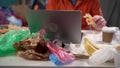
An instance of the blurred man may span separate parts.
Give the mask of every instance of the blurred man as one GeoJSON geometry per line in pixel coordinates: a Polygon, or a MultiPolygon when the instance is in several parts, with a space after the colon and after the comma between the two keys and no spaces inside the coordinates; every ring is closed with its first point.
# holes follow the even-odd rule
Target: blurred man
{"type": "Polygon", "coordinates": [[[82,24],[82,29],[85,30],[91,29],[90,28],[85,19],[84,17],[83,19],[83,17],[86,13],[90,13],[93,17],[93,21],[94,20],[96,24],[91,26],[93,27],[92,28],[96,30],[101,30],[103,26],[104,27],[106,25],[106,21],[105,20],[102,16],[102,14],[100,6],[99,0],[48,0],[46,7],[46,10],[78,10],[82,11],[82,23],[81,26],[82,24]]]}

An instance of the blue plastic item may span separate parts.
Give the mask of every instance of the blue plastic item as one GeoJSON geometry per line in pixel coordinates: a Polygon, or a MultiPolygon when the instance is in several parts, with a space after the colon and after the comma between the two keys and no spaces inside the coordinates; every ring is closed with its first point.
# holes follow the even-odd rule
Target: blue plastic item
{"type": "Polygon", "coordinates": [[[72,60],[70,63],[70,61],[66,63],[62,63],[58,57],[56,57],[58,56],[54,54],[50,54],[49,57],[49,58],[55,65],[60,66],[66,65],[72,63],[72,60]]]}

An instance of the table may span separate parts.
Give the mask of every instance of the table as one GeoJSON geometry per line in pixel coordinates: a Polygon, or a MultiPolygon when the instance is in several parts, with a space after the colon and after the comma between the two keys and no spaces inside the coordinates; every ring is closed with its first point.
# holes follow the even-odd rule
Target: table
{"type": "MultiPolygon", "coordinates": [[[[52,68],[61,68],[61,66],[59,67],[60,66],[56,66],[50,61],[35,61],[31,60],[33,61],[29,60],[26,60],[20,57],[14,56],[16,55],[12,55],[10,56],[0,57],[0,68],[1,68],[2,65],[2,68],[8,68],[6,67],[10,68],[12,65],[12,68],[15,68],[13,67],[18,68],[22,68],[20,67],[25,68],[49,68],[47,67],[52,68]]],[[[114,63],[107,62],[103,64],[99,65],[91,64],[88,62],[88,59],[79,59],[74,61],[70,64],[62,66],[64,68],[114,68],[114,63]]],[[[87,33],[88,34],[92,31],[82,31],[86,34],[87,33]]],[[[83,43],[83,39],[82,42],[80,43],[83,43]]]]}
{"type": "MultiPolygon", "coordinates": [[[[55,66],[52,62],[48,61],[36,61],[26,60],[20,57],[18,57],[14,55],[11,56],[1,57],[0,58],[0,66],[4,66],[2,68],[4,67],[7,68],[7,66],[14,66],[12,68],[15,66],[21,67],[22,66],[24,68],[28,67],[31,68],[29,67],[35,68],[33,67],[37,68],[35,67],[42,68],[46,68],[51,67],[52,68],[56,68],[59,66],[55,66]]],[[[61,67],[67,68],[65,67],[70,68],[114,68],[114,64],[109,62],[110,63],[106,63],[99,65],[90,64],[87,59],[78,59],[80,60],[76,60],[72,63],[61,67]]]]}

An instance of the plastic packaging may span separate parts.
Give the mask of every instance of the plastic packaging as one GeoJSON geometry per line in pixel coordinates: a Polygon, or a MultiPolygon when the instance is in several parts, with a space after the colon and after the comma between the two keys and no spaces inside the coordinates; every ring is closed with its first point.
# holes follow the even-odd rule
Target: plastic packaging
{"type": "Polygon", "coordinates": [[[114,57],[115,52],[116,52],[115,48],[109,47],[107,46],[103,48],[98,50],[95,52],[93,54],[89,59],[89,61],[93,64],[101,64],[107,62],[105,61],[109,61],[113,59],[114,57]]]}
{"type": "Polygon", "coordinates": [[[66,65],[71,63],[71,61],[65,62],[67,63],[62,63],[59,59],[57,55],[53,54],[50,54],[49,57],[50,60],[55,64],[59,66],[66,65]]]}
{"type": "Polygon", "coordinates": [[[22,26],[22,21],[21,20],[14,17],[15,16],[9,16],[11,17],[7,17],[8,22],[9,21],[11,25],[22,26]]]}
{"type": "Polygon", "coordinates": [[[15,48],[14,50],[13,45],[15,42],[19,42],[21,40],[26,38],[30,36],[30,35],[29,31],[25,30],[12,30],[8,32],[3,35],[2,36],[0,39],[0,56],[4,56],[10,54],[8,53],[12,53],[15,52],[15,48]]]}
{"type": "Polygon", "coordinates": [[[51,42],[47,42],[47,44],[46,44],[51,53],[51,55],[49,57],[51,61],[55,64],[59,66],[68,64],[72,62],[75,58],[73,54],[69,53],[68,51],[61,47],[56,45],[51,42]]]}

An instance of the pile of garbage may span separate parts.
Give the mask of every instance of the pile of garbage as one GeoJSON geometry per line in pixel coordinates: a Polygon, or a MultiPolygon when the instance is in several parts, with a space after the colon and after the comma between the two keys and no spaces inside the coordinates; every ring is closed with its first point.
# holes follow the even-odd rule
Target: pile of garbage
{"type": "Polygon", "coordinates": [[[12,30],[10,31],[9,31],[1,36],[0,41],[0,56],[6,56],[10,54],[11,53],[15,53],[16,55],[25,59],[32,60],[40,60],[44,61],[42,60],[46,61],[49,60],[53,62],[54,64],[59,66],[68,64],[72,63],[75,59],[75,56],[67,50],[59,45],[59,44],[56,43],[58,42],[47,40],[46,39],[44,32],[41,30],[40,32],[31,34],[28,30],[12,30]],[[7,43],[4,43],[5,42],[7,43]]]}

